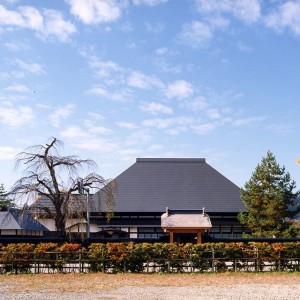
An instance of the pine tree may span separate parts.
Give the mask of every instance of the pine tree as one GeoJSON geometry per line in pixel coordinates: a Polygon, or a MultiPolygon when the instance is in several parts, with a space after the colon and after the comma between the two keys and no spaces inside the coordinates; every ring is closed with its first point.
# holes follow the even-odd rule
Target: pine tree
{"type": "Polygon", "coordinates": [[[5,206],[13,207],[15,206],[12,200],[7,198],[6,193],[7,193],[6,191],[3,183],[1,183],[0,186],[0,209],[4,207],[5,206]]]}
{"type": "Polygon", "coordinates": [[[240,213],[239,218],[240,222],[248,227],[252,232],[252,236],[259,237],[294,237],[298,235],[298,231],[291,220],[299,213],[300,208],[296,201],[299,192],[292,192],[296,187],[295,181],[291,180],[290,174],[285,171],[285,167],[280,167],[272,153],[268,151],[267,156],[262,158],[261,164],[257,166],[250,179],[241,190],[241,196],[246,208],[246,213],[240,213]]]}

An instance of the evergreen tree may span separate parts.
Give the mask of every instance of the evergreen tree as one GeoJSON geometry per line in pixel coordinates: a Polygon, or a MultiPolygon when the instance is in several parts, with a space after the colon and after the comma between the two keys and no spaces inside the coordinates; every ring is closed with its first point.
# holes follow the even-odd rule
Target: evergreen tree
{"type": "Polygon", "coordinates": [[[14,201],[6,197],[7,192],[6,191],[3,183],[1,183],[0,186],[0,209],[4,207],[5,206],[13,207],[15,206],[13,202],[14,201]]]}
{"type": "Polygon", "coordinates": [[[241,196],[246,208],[246,213],[240,213],[239,218],[240,222],[248,227],[252,232],[252,236],[259,237],[294,237],[298,235],[298,231],[291,220],[299,213],[300,208],[296,201],[299,192],[293,192],[296,186],[295,181],[291,180],[290,174],[285,171],[285,167],[280,167],[272,153],[268,151],[267,156],[262,159],[261,163],[257,166],[250,179],[241,190],[241,196]]]}

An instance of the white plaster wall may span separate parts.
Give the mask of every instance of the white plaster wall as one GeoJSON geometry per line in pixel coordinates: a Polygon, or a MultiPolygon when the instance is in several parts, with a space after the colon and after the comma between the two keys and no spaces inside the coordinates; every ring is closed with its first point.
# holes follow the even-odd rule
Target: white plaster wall
{"type": "Polygon", "coordinates": [[[2,229],[1,230],[1,235],[16,235],[16,230],[2,229]]]}
{"type": "Polygon", "coordinates": [[[38,219],[39,222],[43,225],[49,230],[52,231],[56,231],[55,221],[52,219],[38,219]]]}
{"type": "Polygon", "coordinates": [[[130,227],[130,234],[130,238],[137,238],[137,227],[130,227]],[[135,233],[131,233],[132,231],[135,233]]]}

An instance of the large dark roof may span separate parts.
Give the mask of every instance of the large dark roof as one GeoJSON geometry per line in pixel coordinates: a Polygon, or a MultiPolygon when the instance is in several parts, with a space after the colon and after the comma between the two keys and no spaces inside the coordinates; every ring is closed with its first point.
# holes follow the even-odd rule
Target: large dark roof
{"type": "Polygon", "coordinates": [[[115,212],[164,212],[167,207],[174,209],[202,209],[203,206],[207,212],[239,212],[245,208],[240,197],[240,188],[233,183],[209,165],[204,158],[173,158],[137,158],[136,163],[131,166],[116,178],[118,193],[115,200],[115,212]]]}
{"type": "Polygon", "coordinates": [[[12,208],[5,208],[0,211],[0,229],[21,230],[43,231],[48,231],[48,229],[39,222],[36,220],[34,218],[30,213],[26,212],[22,212],[21,210],[12,208]]]}

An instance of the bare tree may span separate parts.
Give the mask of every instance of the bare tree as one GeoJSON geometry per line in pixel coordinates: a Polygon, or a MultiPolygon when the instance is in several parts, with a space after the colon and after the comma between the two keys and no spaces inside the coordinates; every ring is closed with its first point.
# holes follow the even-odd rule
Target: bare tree
{"type": "Polygon", "coordinates": [[[61,156],[58,150],[64,145],[61,141],[52,137],[50,143],[45,145],[38,145],[30,147],[24,152],[19,153],[16,158],[16,169],[24,165],[23,176],[12,186],[11,194],[24,199],[31,199],[37,195],[49,199],[54,208],[53,214],[49,207],[43,207],[44,211],[53,217],[55,221],[55,225],[59,236],[65,236],[66,221],[73,215],[82,213],[87,208],[80,203],[80,197],[75,197],[72,193],[78,191],[78,184],[79,180],[83,189],[102,190],[106,195],[105,199],[107,207],[107,212],[109,217],[113,213],[114,197],[116,190],[114,181],[106,180],[98,174],[92,173],[83,178],[78,177],[79,171],[85,171],[92,168],[93,169],[96,165],[94,161],[89,159],[80,159],[76,156],[61,156]]]}

